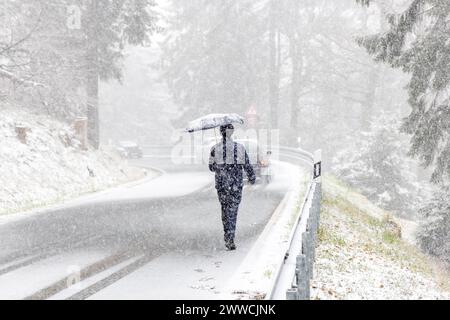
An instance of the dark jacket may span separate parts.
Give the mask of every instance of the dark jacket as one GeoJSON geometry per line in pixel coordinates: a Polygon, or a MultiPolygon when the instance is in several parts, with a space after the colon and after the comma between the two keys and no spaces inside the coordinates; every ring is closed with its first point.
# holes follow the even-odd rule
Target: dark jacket
{"type": "Polygon", "coordinates": [[[255,174],[244,146],[229,139],[225,143],[223,141],[212,148],[209,164],[209,169],[216,174],[216,189],[219,191],[241,191],[244,185],[243,180],[243,171],[245,171],[251,184],[254,184],[256,180],[255,174]]]}

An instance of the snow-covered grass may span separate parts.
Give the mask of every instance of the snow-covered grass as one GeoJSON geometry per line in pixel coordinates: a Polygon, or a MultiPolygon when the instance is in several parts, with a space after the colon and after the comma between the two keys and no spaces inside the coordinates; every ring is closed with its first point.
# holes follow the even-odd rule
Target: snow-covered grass
{"type": "Polygon", "coordinates": [[[324,199],[321,225],[319,235],[320,242],[317,251],[317,258],[315,268],[315,278],[312,283],[313,288],[312,293],[314,299],[393,299],[397,300],[410,299],[450,299],[450,294],[435,277],[430,259],[420,252],[414,245],[403,239],[392,228],[392,222],[386,218],[387,213],[373,205],[370,201],[345,186],[334,178],[328,177],[324,179],[324,199]]]}
{"type": "Polygon", "coordinates": [[[106,149],[97,151],[91,150],[84,151],[79,148],[70,125],[50,118],[46,116],[33,114],[26,111],[11,108],[2,105],[0,115],[0,175],[1,179],[0,190],[0,215],[11,214],[57,203],[88,193],[105,189],[126,182],[138,179],[144,176],[145,172],[140,169],[128,167],[118,156],[114,151],[106,149]],[[27,139],[25,144],[18,140],[15,126],[22,126],[28,128],[27,139]],[[89,173],[90,168],[94,176],[89,173]]]}

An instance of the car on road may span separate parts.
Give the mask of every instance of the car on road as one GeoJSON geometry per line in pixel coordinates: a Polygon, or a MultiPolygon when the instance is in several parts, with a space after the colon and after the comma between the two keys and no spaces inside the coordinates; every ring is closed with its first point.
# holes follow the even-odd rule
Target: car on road
{"type": "Polygon", "coordinates": [[[261,183],[268,184],[272,181],[273,177],[273,173],[271,164],[271,160],[272,152],[268,150],[263,146],[256,140],[244,139],[236,139],[235,141],[243,145],[246,149],[255,173],[257,179],[257,183],[261,183]]]}
{"type": "Polygon", "coordinates": [[[117,150],[122,157],[128,159],[139,159],[143,158],[143,152],[142,150],[136,142],[130,141],[120,141],[117,147],[117,150]]]}

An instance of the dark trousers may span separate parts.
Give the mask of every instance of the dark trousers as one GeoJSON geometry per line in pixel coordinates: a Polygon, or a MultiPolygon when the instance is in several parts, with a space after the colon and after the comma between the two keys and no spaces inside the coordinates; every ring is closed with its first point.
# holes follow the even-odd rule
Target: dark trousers
{"type": "Polygon", "coordinates": [[[235,191],[229,190],[219,190],[218,193],[222,209],[222,218],[224,229],[224,238],[226,243],[233,242],[235,238],[236,229],[237,221],[239,206],[241,202],[242,196],[242,190],[235,191]]]}

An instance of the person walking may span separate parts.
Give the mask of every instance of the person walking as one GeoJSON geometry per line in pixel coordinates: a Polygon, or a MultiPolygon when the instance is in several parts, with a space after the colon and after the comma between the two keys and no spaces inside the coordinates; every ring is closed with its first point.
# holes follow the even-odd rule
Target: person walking
{"type": "Polygon", "coordinates": [[[256,177],[247,152],[244,146],[233,141],[232,136],[234,132],[234,126],[231,124],[225,126],[221,126],[220,130],[223,140],[212,148],[210,157],[209,166],[210,171],[215,172],[215,184],[222,210],[222,219],[224,230],[224,237],[226,248],[231,251],[236,250],[235,237],[238,213],[240,204],[242,200],[242,195],[244,184],[244,171],[246,172],[249,181],[252,185],[256,183],[256,177]]]}

